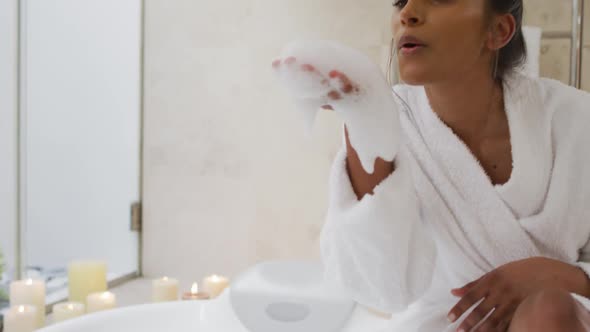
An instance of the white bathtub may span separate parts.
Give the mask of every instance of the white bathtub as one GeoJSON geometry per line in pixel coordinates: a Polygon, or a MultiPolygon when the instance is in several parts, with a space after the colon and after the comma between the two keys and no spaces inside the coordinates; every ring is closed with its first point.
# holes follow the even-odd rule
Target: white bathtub
{"type": "MultiPolygon", "coordinates": [[[[197,301],[172,302],[160,304],[151,304],[128,307],[87,315],[83,317],[60,323],[39,330],[39,332],[129,332],[137,331],[142,332],[256,332],[247,330],[240,322],[233,312],[229,298],[229,292],[226,291],[214,300],[201,302],[197,301]]],[[[377,331],[385,327],[387,323],[386,319],[359,306],[355,306],[353,313],[342,332],[372,332],[377,331]]]]}

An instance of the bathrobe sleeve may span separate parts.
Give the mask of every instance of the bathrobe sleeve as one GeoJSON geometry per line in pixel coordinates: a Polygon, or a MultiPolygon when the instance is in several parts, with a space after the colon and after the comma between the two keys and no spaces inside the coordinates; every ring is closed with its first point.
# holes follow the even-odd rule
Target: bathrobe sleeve
{"type": "Polygon", "coordinates": [[[326,281],[341,288],[343,292],[359,303],[383,312],[392,313],[401,311],[424,294],[431,282],[434,265],[435,253],[434,245],[420,217],[418,202],[412,182],[407,156],[408,152],[402,147],[395,160],[396,170],[376,187],[373,195],[365,195],[359,202],[354,191],[346,167],[346,148],[342,147],[338,153],[333,164],[330,180],[330,201],[326,221],[320,236],[321,253],[326,281]]]}

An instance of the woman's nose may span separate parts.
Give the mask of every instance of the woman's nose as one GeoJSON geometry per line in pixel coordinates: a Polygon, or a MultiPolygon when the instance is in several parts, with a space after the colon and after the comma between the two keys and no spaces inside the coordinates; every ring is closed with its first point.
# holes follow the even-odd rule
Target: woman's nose
{"type": "Polygon", "coordinates": [[[408,1],[405,7],[400,11],[399,15],[402,25],[407,26],[414,26],[419,25],[423,21],[419,13],[419,8],[416,8],[417,4],[416,5],[417,1],[408,1]]]}
{"type": "Polygon", "coordinates": [[[418,24],[419,20],[417,17],[410,17],[410,18],[403,20],[402,19],[402,23],[406,25],[413,26],[418,24]]]}

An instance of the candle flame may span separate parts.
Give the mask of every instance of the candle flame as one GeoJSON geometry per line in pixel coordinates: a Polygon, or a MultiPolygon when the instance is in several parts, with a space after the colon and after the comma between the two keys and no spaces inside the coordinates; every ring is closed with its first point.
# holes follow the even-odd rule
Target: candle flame
{"type": "Polygon", "coordinates": [[[30,279],[27,279],[25,283],[27,284],[25,285],[32,285],[33,284],[33,280],[29,278],[30,279]]]}
{"type": "Polygon", "coordinates": [[[165,276],[161,279],[164,281],[168,281],[169,278],[166,276],[165,276]]]}
{"type": "Polygon", "coordinates": [[[18,306],[18,312],[20,313],[24,313],[25,311],[25,307],[21,305],[22,306],[18,306]]]}
{"type": "Polygon", "coordinates": [[[191,288],[191,294],[197,294],[198,292],[198,283],[195,282],[195,284],[194,282],[191,288]]]}
{"type": "Polygon", "coordinates": [[[101,297],[104,299],[108,299],[111,295],[111,293],[109,292],[105,292],[101,294],[101,297]]]}
{"type": "Polygon", "coordinates": [[[74,310],[74,305],[72,304],[68,304],[67,308],[70,310],[74,310]]]}

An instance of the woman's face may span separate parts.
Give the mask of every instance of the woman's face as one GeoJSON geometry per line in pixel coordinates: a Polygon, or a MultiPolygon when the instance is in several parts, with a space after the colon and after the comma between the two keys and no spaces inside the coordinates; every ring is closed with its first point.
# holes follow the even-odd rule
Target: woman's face
{"type": "Polygon", "coordinates": [[[413,85],[422,85],[450,80],[460,77],[473,70],[490,70],[491,52],[486,48],[489,32],[486,16],[486,0],[393,0],[394,10],[392,21],[392,27],[399,61],[400,77],[405,83],[413,85]],[[412,40],[399,40],[405,36],[412,36],[418,39],[418,43],[425,46],[414,47],[412,40]]]}

